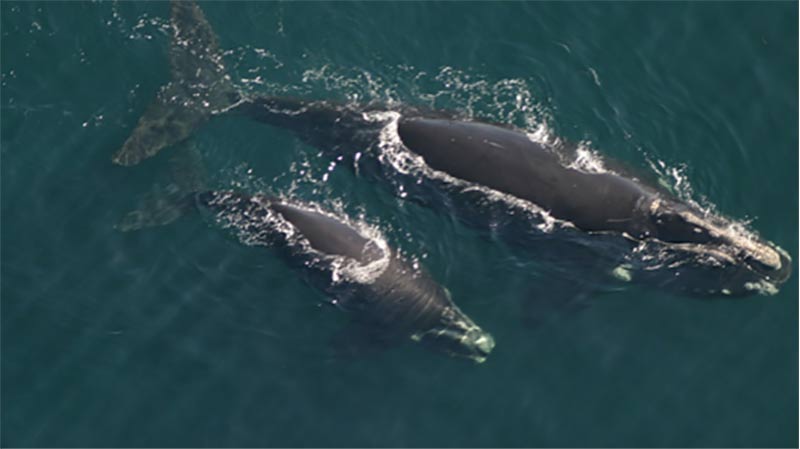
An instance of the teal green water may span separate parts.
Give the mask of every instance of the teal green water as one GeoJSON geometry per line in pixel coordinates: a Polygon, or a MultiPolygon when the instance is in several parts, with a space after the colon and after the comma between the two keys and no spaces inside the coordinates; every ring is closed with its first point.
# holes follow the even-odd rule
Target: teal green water
{"type": "MultiPolygon", "coordinates": [[[[109,162],[160,85],[167,81],[168,6],[163,3],[0,3],[2,99],[2,446],[796,446],[798,442],[798,283],[794,275],[777,295],[725,300],[687,298],[639,284],[597,297],[578,313],[556,314],[531,327],[520,317],[524,302],[559,295],[543,278],[535,254],[524,254],[456,219],[451,212],[401,200],[392,191],[341,166],[322,179],[330,159],[282,131],[230,116],[210,123],[192,139],[217,183],[265,186],[362,214],[396,246],[419,258],[468,314],[496,337],[497,349],[481,366],[409,345],[348,360],[336,357],[331,342],[349,317],[320,304],[324,297],[271,251],[242,245],[193,216],[168,226],[128,234],[113,227],[166,172],[166,154],[129,169],[109,162]]],[[[798,257],[798,36],[796,3],[254,3],[201,4],[219,36],[235,81],[253,91],[357,101],[396,101],[445,108],[533,129],[543,122],[551,134],[586,143],[598,152],[651,175],[659,160],[690,186],[691,197],[731,217],[751,221],[752,228],[798,257]]]]}

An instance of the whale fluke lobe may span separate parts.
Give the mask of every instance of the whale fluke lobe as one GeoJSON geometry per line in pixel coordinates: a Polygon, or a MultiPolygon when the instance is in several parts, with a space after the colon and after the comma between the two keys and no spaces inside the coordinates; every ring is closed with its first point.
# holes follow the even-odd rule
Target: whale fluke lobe
{"type": "Polygon", "coordinates": [[[189,1],[172,1],[171,6],[171,19],[172,37],[168,53],[171,76],[171,80],[161,88],[140,119],[132,133],[112,159],[114,163],[127,166],[134,165],[187,138],[214,114],[224,110],[237,102],[240,98],[226,71],[216,35],[197,4],[189,1]]]}
{"type": "Polygon", "coordinates": [[[208,120],[210,114],[202,109],[193,108],[185,103],[186,90],[174,83],[170,83],[160,91],[139,120],[135,129],[119,151],[113,156],[112,161],[117,164],[126,166],[135,165],[148,158],[153,156],[165,148],[181,142],[190,136],[194,130],[208,120]]]}

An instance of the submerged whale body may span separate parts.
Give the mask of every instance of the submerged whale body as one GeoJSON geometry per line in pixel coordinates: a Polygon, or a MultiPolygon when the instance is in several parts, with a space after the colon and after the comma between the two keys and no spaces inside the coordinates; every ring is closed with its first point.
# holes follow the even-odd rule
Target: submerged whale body
{"type": "Polygon", "coordinates": [[[421,269],[413,266],[379,240],[366,235],[341,219],[305,204],[292,203],[264,194],[249,195],[230,191],[205,191],[194,196],[198,208],[211,212],[218,223],[233,230],[240,240],[250,245],[278,246],[285,249],[287,254],[296,264],[314,272],[323,283],[322,288],[334,298],[334,304],[352,313],[358,322],[387,339],[411,339],[442,352],[483,362],[494,347],[494,340],[457,307],[446,290],[421,269]]]}
{"type": "Polygon", "coordinates": [[[175,35],[170,50],[173,78],[142,117],[131,135],[114,158],[115,162],[126,165],[134,164],[188,137],[194,129],[210,118],[223,112],[238,113],[267,124],[290,130],[307,143],[323,149],[374,147],[388,121],[369,119],[368,114],[388,110],[398,116],[396,133],[404,148],[422,159],[429,168],[452,178],[488,188],[534,205],[551,216],[587,234],[618,234],[635,245],[649,245],[658,248],[659,253],[688,254],[702,261],[701,277],[712,284],[695,293],[731,295],[774,291],[791,275],[791,259],[784,250],[751,234],[738,231],[731,223],[640,182],[614,173],[589,173],[565,166],[551,149],[533,141],[524,133],[510,127],[454,118],[432,111],[421,111],[408,107],[383,108],[374,105],[367,107],[343,106],[327,102],[275,97],[247,97],[239,94],[224,73],[221,54],[210,26],[197,5],[189,2],[173,2],[172,21],[175,35]]]}

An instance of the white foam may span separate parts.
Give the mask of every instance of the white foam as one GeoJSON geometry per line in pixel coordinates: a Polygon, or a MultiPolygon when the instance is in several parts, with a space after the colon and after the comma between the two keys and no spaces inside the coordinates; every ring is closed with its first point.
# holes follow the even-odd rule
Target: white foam
{"type": "Polygon", "coordinates": [[[568,166],[569,168],[588,173],[608,173],[609,171],[605,166],[602,156],[586,144],[582,142],[576,150],[576,154],[575,158],[568,166]]]}
{"type": "MultiPolygon", "coordinates": [[[[320,214],[345,224],[355,230],[368,241],[365,250],[371,250],[371,254],[381,254],[376,258],[370,258],[365,264],[348,257],[322,253],[312,248],[308,240],[287,220],[280,214],[271,209],[267,198],[255,196],[249,199],[259,205],[264,214],[257,217],[252,216],[247,210],[237,211],[226,209],[215,214],[216,220],[221,226],[234,232],[239,241],[248,246],[273,246],[276,235],[280,235],[285,242],[297,253],[306,257],[306,265],[313,268],[329,271],[333,284],[350,283],[369,284],[379,277],[389,265],[392,255],[391,249],[377,226],[371,225],[362,218],[354,220],[343,214],[324,209],[314,202],[299,202],[286,198],[279,199],[282,203],[320,214]]],[[[213,204],[218,203],[223,204],[232,198],[233,194],[219,193],[213,204]]]]}

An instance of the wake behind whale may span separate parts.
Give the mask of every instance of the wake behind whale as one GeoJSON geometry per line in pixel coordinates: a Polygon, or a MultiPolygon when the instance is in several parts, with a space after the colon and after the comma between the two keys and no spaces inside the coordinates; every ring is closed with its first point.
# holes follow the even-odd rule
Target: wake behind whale
{"type": "Polygon", "coordinates": [[[479,207],[473,196],[462,193],[478,191],[491,199],[499,199],[527,211],[550,227],[577,229],[590,239],[600,235],[615,235],[627,243],[623,263],[612,271],[620,277],[657,285],[677,284],[670,279],[682,274],[695,274],[700,286],[684,280],[692,276],[683,276],[678,283],[686,293],[709,295],[737,295],[774,292],[791,274],[791,260],[786,252],[730,221],[634,179],[612,172],[591,173],[568,166],[556,155],[558,149],[531,140],[524,132],[509,126],[462,119],[451,113],[425,110],[403,105],[345,105],[294,98],[242,95],[225,74],[222,58],[214,34],[199,8],[193,4],[173,4],[172,24],[176,43],[169,49],[174,78],[147,111],[114,160],[124,165],[134,164],[188,137],[200,124],[221,113],[241,114],[257,121],[288,130],[309,144],[326,151],[350,150],[372,156],[373,168],[385,175],[387,168],[401,176],[411,176],[459,198],[466,209],[479,207]]]}

